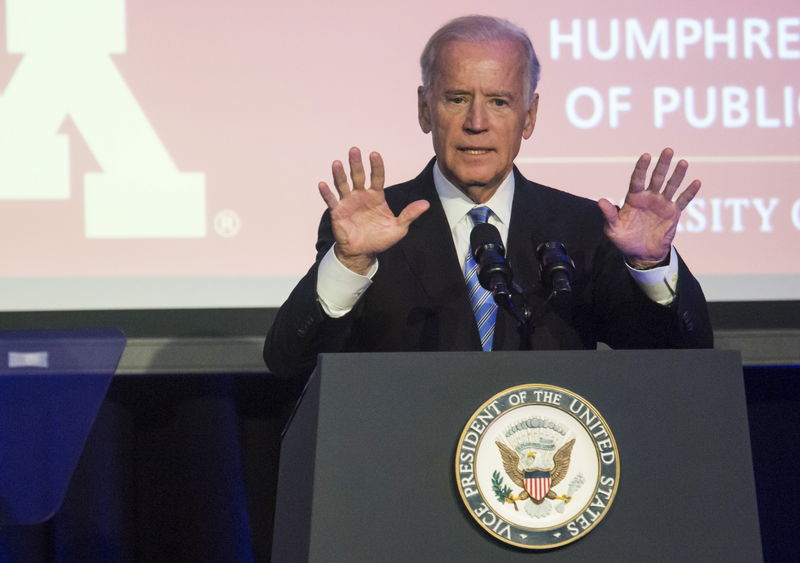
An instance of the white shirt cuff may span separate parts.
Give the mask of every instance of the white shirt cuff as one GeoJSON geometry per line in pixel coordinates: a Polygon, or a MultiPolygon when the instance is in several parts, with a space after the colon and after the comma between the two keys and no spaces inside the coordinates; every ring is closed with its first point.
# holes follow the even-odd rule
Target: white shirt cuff
{"type": "Polygon", "coordinates": [[[319,302],[325,312],[329,317],[336,318],[342,317],[351,311],[359,299],[372,283],[372,279],[377,271],[378,267],[377,261],[365,275],[358,274],[343,266],[335,254],[332,246],[320,262],[318,267],[316,291],[319,302]]]}
{"type": "Polygon", "coordinates": [[[647,270],[637,270],[631,267],[626,263],[628,270],[633,278],[645,294],[653,301],[665,306],[669,305],[674,301],[677,292],[678,274],[678,262],[676,250],[673,245],[670,252],[669,264],[664,266],[647,270]]]}

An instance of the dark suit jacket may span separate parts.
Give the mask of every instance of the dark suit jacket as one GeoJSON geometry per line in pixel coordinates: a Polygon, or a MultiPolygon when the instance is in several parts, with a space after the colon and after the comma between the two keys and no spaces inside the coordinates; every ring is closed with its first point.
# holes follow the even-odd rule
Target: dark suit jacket
{"type": "MultiPolygon", "coordinates": [[[[507,244],[507,257],[517,282],[526,292],[526,298],[533,307],[536,321],[532,340],[522,343],[514,318],[502,309],[498,311],[493,350],[595,348],[598,340],[617,348],[712,347],[713,341],[705,300],[698,283],[681,260],[677,300],[669,307],[658,305],[645,296],[627,271],[620,254],[603,233],[604,218],[595,202],[531,182],[514,169],[516,184],[507,244]],[[546,240],[563,241],[577,268],[571,296],[566,302],[544,303],[550,291],[541,284],[535,247],[546,240]]],[[[481,350],[477,328],[467,295],[462,260],[456,254],[450,230],[433,183],[432,161],[416,179],[385,189],[387,202],[396,215],[410,202],[426,198],[432,207],[412,224],[406,237],[378,257],[379,267],[372,285],[350,313],[341,319],[327,318],[316,299],[317,264],[334,242],[327,211],[322,218],[318,234],[317,260],[278,312],[265,344],[264,355],[268,367],[279,376],[307,376],[313,369],[319,352],[356,351],[428,351],[481,350]]]]}

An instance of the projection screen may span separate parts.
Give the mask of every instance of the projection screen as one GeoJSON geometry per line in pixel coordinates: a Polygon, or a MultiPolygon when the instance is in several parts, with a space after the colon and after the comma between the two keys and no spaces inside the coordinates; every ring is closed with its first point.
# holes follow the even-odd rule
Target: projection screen
{"type": "MultiPolygon", "coordinates": [[[[0,11],[0,235],[2,242],[0,310],[250,307],[277,307],[313,261],[316,228],[324,206],[315,186],[330,177],[330,161],[345,158],[350,145],[382,153],[390,184],[414,177],[432,156],[431,140],[417,126],[418,55],[431,32],[453,16],[488,11],[486,2],[273,2],[257,0],[5,0],[0,11]]],[[[496,1],[490,10],[528,29],[542,64],[538,121],[532,138],[524,143],[515,163],[527,178],[587,197],[622,200],[636,157],[669,146],[690,163],[689,176],[704,181],[700,194],[683,215],[675,244],[713,300],[800,299],[800,134],[800,16],[796,2],[673,2],[668,5],[616,0],[601,3],[578,0],[570,3],[496,1]]]]}

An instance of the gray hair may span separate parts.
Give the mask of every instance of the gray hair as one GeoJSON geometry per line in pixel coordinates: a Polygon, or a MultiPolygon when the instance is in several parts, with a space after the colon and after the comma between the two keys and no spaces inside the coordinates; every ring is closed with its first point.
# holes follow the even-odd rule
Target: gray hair
{"type": "Polygon", "coordinates": [[[454,19],[437,30],[428,41],[420,57],[420,63],[422,74],[423,89],[429,90],[431,86],[439,52],[447,43],[455,41],[474,43],[482,43],[496,41],[515,41],[522,47],[528,63],[529,90],[525,96],[529,100],[536,89],[540,74],[540,65],[532,44],[525,30],[514,24],[504,19],[494,17],[478,15],[469,15],[454,19]]]}

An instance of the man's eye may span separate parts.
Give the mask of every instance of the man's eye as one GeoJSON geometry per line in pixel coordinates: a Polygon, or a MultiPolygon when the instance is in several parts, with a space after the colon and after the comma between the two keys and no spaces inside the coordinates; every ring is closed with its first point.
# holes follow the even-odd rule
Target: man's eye
{"type": "Polygon", "coordinates": [[[460,96],[458,96],[450,98],[450,102],[456,104],[462,104],[465,102],[465,98],[460,96]]]}
{"type": "Polygon", "coordinates": [[[495,99],[494,98],[493,103],[496,107],[501,107],[506,106],[508,105],[508,101],[503,99],[495,99]]]}

